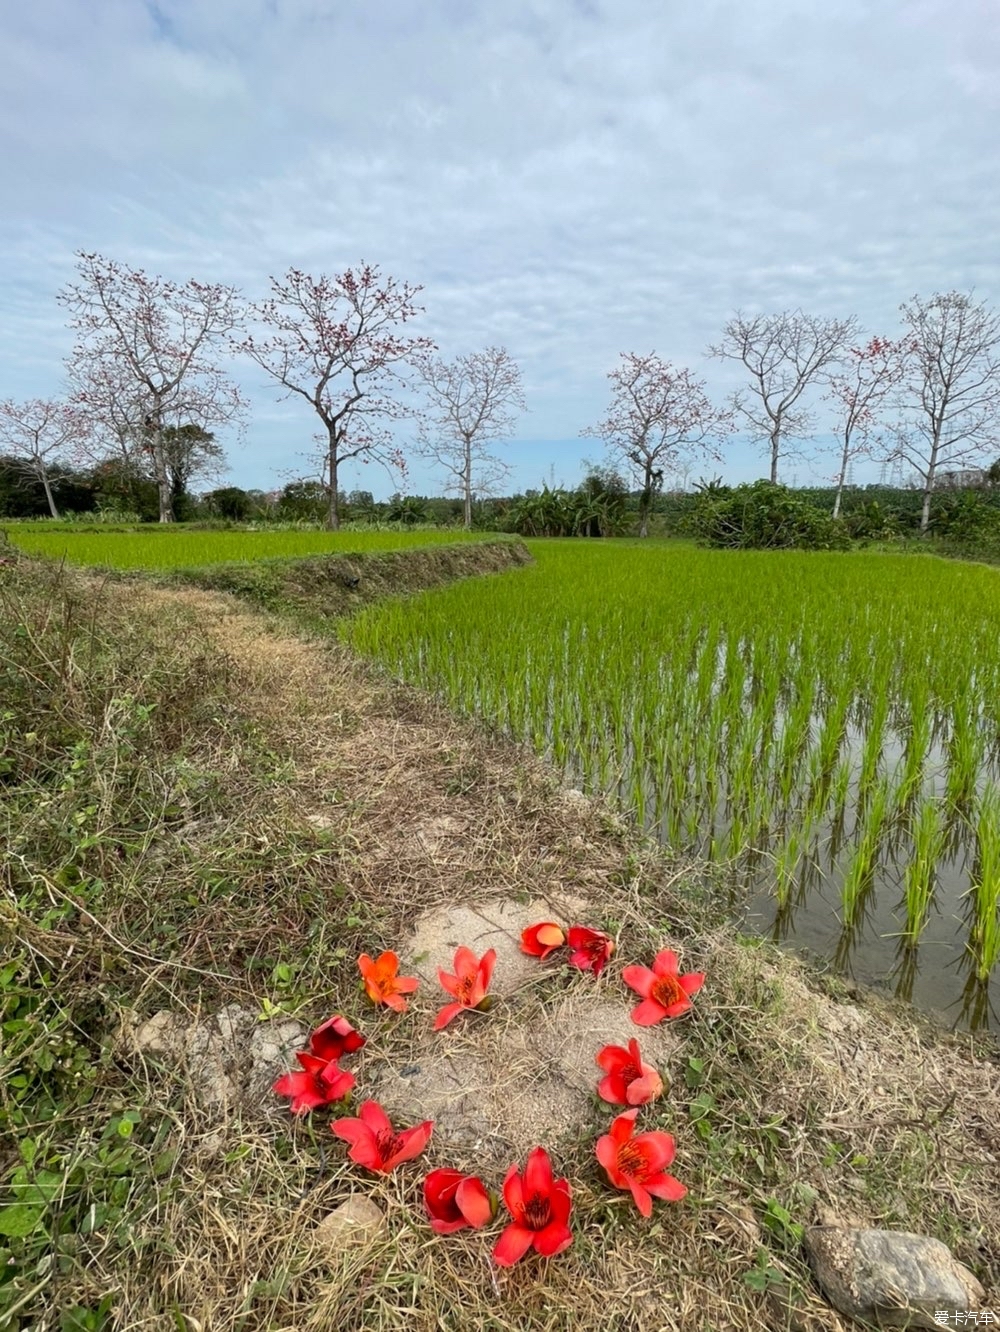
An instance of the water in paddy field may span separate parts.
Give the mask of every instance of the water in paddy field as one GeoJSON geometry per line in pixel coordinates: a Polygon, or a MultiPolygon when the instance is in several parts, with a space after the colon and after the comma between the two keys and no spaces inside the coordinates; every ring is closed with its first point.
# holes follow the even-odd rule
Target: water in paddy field
{"type": "MultiPolygon", "coordinates": [[[[642,824],[666,846],[727,864],[732,874],[732,899],[744,928],[805,953],[856,981],[882,988],[959,1028],[1000,1028],[1000,967],[982,980],[970,939],[974,931],[973,885],[980,877],[975,809],[983,794],[996,787],[996,753],[984,756],[972,797],[963,808],[949,804],[949,762],[946,744],[934,740],[907,774],[907,740],[887,730],[871,780],[882,784],[886,808],[870,848],[871,872],[858,874],[854,901],[845,906],[845,886],[871,823],[872,791],[863,797],[860,788],[866,736],[865,727],[847,725],[836,758],[848,775],[839,808],[832,778],[827,798],[810,801],[808,755],[822,729],[822,719],[814,717],[805,733],[801,771],[787,804],[767,798],[768,773],[759,766],[753,778],[761,798],[757,825],[721,776],[707,789],[693,770],[686,774],[682,800],[647,770],[639,799],[634,775],[604,787],[626,804],[642,810],[642,824]],[[936,812],[938,836],[928,877],[929,897],[916,937],[907,939],[907,871],[916,857],[913,828],[925,807],[936,812]]],[[[595,781],[578,770],[578,777],[593,790],[595,781]]],[[[627,768],[641,757],[632,750],[627,768]]]]}

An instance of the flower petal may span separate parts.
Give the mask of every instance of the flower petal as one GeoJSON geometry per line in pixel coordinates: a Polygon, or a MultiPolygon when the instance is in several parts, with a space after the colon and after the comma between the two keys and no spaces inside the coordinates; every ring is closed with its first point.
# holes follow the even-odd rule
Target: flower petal
{"type": "Polygon", "coordinates": [[[637,1208],[644,1217],[648,1218],[652,1215],[653,1205],[648,1189],[634,1179],[628,1178],[628,1185],[637,1208]]]}
{"type": "Polygon", "coordinates": [[[408,1007],[407,1001],[398,993],[393,991],[383,994],[382,999],[386,1006],[398,1013],[403,1013],[407,1011],[408,1007]]]}
{"type": "Polygon", "coordinates": [[[363,953],[358,957],[357,964],[360,972],[363,978],[367,981],[375,979],[376,964],[369,955],[363,953]]]}
{"type": "Polygon", "coordinates": [[[622,978],[626,984],[643,998],[648,998],[653,986],[658,978],[656,974],[648,968],[640,965],[631,965],[623,969],[622,978]]]}
{"type": "Polygon", "coordinates": [[[413,1159],[424,1151],[432,1135],[434,1121],[428,1120],[409,1129],[403,1130],[396,1134],[397,1150],[385,1160],[385,1169],[390,1170],[400,1164],[413,1159]]]}
{"type": "Polygon", "coordinates": [[[456,975],[447,974],[443,969],[438,969],[438,976],[439,983],[446,992],[454,997],[457,997],[461,983],[460,978],[456,975]]]}
{"type": "Polygon", "coordinates": [[[679,1017],[691,1010],[692,1004],[686,996],[676,1002],[667,1006],[663,1011],[665,1017],[669,1019],[679,1017]]]}
{"type": "Polygon", "coordinates": [[[538,942],[546,947],[560,947],[565,940],[565,933],[558,924],[551,922],[545,922],[536,927],[535,936],[538,942]]]}
{"type": "Polygon", "coordinates": [[[464,978],[474,973],[478,969],[479,961],[471,949],[464,945],[458,947],[454,955],[453,964],[456,976],[460,978],[464,978]]]}
{"type": "Polygon", "coordinates": [[[430,1225],[433,1231],[438,1234],[445,1235],[450,1234],[469,1227],[469,1223],[464,1216],[460,1215],[457,1219],[449,1221],[438,1218],[434,1216],[430,1217],[430,1225]]]}
{"type": "Polygon", "coordinates": [[[672,1135],[658,1130],[653,1130],[636,1135],[633,1139],[633,1145],[641,1151],[646,1161],[649,1175],[654,1175],[673,1162],[676,1152],[676,1147],[672,1135]]]}
{"type": "Polygon", "coordinates": [[[503,1267],[511,1266],[520,1260],[532,1245],[536,1232],[513,1221],[503,1231],[493,1251],[493,1258],[497,1265],[503,1267]]]}
{"type": "Polygon", "coordinates": [[[484,994],[489,987],[491,980],[497,957],[496,950],[491,948],[483,955],[478,964],[479,977],[481,982],[484,994]]]}
{"type": "Polygon", "coordinates": [[[537,1194],[547,1198],[552,1188],[553,1178],[550,1158],[545,1148],[537,1147],[529,1152],[525,1169],[523,1189],[525,1197],[530,1199],[537,1194]]]}
{"type": "Polygon", "coordinates": [[[702,987],[706,978],[706,973],[689,973],[679,976],[679,983],[681,987],[687,995],[691,996],[697,993],[702,987]]]}
{"type": "Polygon", "coordinates": [[[632,1061],[629,1050],[621,1046],[609,1044],[602,1047],[595,1057],[595,1062],[608,1073],[619,1071],[626,1065],[632,1061]]]}
{"type": "Polygon", "coordinates": [[[653,969],[657,976],[676,975],[679,969],[677,954],[671,950],[661,950],[654,959],[653,969]]]}
{"type": "Polygon", "coordinates": [[[663,1093],[663,1083],[660,1075],[654,1068],[632,1081],[625,1090],[625,1102],[631,1106],[640,1106],[658,1098],[663,1093]]]}
{"type": "Polygon", "coordinates": [[[597,1159],[608,1175],[612,1183],[618,1187],[624,1187],[624,1179],[617,1166],[618,1145],[608,1133],[597,1140],[595,1151],[597,1159]]]}
{"type": "Polygon", "coordinates": [[[668,1174],[663,1174],[657,1178],[646,1181],[645,1186],[649,1193],[661,1199],[668,1201],[681,1201],[688,1193],[687,1187],[673,1176],[668,1174]]]}
{"type": "Polygon", "coordinates": [[[383,1107],[377,1101],[369,1099],[362,1103],[359,1109],[359,1116],[362,1122],[376,1134],[393,1132],[392,1125],[383,1107]]]}
{"type": "Polygon", "coordinates": [[[433,1025],[433,1030],[437,1031],[441,1030],[449,1024],[463,1009],[463,1004],[456,1002],[445,1006],[438,1012],[433,1025]]]}
{"type": "Polygon", "coordinates": [[[397,993],[402,994],[407,994],[417,991],[419,984],[419,979],[415,977],[397,976],[394,980],[394,988],[397,993]]]}
{"type": "Polygon", "coordinates": [[[519,1222],[523,1220],[524,1209],[522,1180],[518,1166],[515,1164],[510,1167],[505,1177],[502,1189],[505,1203],[513,1218],[519,1222]]]}
{"type": "Polygon", "coordinates": [[[642,1104],[638,1101],[633,1102],[628,1099],[628,1095],[635,1083],[631,1084],[626,1091],[619,1072],[606,1076],[599,1084],[597,1090],[600,1098],[613,1105],[630,1104],[642,1104]]]}
{"type": "Polygon", "coordinates": [[[471,1227],[480,1228],[490,1221],[492,1214],[492,1209],[489,1196],[481,1180],[473,1176],[468,1176],[462,1180],[457,1189],[455,1197],[460,1212],[471,1227]]]}
{"type": "Polygon", "coordinates": [[[553,1257],[562,1252],[572,1244],[573,1238],[572,1232],[566,1224],[553,1221],[534,1235],[534,1246],[537,1252],[544,1257],[553,1257]]]}
{"type": "Polygon", "coordinates": [[[550,1204],[552,1221],[559,1224],[567,1224],[572,1205],[571,1189],[567,1179],[563,1178],[555,1181],[549,1198],[550,1204]]]}
{"type": "Polygon", "coordinates": [[[656,1024],[666,1017],[666,1010],[654,1000],[648,998],[632,1010],[631,1015],[632,1022],[641,1026],[651,1026],[656,1024]]]}

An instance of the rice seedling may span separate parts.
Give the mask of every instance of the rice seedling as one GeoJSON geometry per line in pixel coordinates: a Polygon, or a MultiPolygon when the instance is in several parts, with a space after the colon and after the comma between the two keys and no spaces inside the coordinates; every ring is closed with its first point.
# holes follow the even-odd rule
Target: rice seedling
{"type": "Polygon", "coordinates": [[[51,528],[39,523],[10,524],[6,529],[11,542],[26,552],[76,564],[119,569],[160,569],[193,567],[232,562],[254,562],[264,559],[287,559],[321,554],[375,552],[480,539],[479,534],[469,534],[461,530],[388,531],[384,530],[344,530],[337,532],[288,529],[258,531],[242,530],[196,530],[179,526],[151,524],[127,531],[99,527],[51,528]]]}
{"type": "Polygon", "coordinates": [[[890,555],[704,551],[675,544],[531,541],[536,564],[504,578],[469,581],[426,594],[415,603],[375,606],[341,628],[346,640],[450,701],[531,743],[587,789],[617,794],[637,820],[674,846],[728,860],[775,845],[774,859],[759,858],[754,874],[787,902],[808,845],[822,846],[825,881],[836,891],[841,920],[858,923],[871,893],[894,892],[901,930],[916,948],[934,898],[935,862],[954,849],[977,842],[979,834],[953,812],[971,807],[1000,772],[1000,607],[993,570],[890,555]]]}

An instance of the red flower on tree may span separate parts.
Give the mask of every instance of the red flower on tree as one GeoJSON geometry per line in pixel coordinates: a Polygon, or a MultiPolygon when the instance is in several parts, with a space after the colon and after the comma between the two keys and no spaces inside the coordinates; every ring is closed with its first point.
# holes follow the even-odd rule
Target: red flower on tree
{"type": "Polygon", "coordinates": [[[659,1073],[654,1067],[643,1062],[637,1040],[631,1039],[626,1047],[607,1045],[596,1055],[596,1063],[607,1073],[598,1086],[598,1093],[605,1101],[615,1104],[640,1106],[658,1098],[663,1092],[663,1083],[659,1073]]]}
{"type": "Polygon", "coordinates": [[[651,1026],[666,1018],[679,1017],[691,1009],[691,997],[701,989],[705,979],[705,973],[679,974],[676,954],[669,949],[656,954],[652,970],[640,965],[627,966],[622,973],[625,983],[640,995],[644,1001],[633,1009],[631,1016],[633,1022],[642,1026],[651,1026]]]}
{"type": "Polygon", "coordinates": [[[467,1227],[480,1228],[489,1222],[493,1211],[489,1195],[481,1180],[474,1176],[468,1176],[455,1169],[442,1168],[429,1172],[424,1181],[424,1198],[432,1229],[439,1234],[448,1234],[467,1227]]]}
{"type": "Polygon", "coordinates": [[[339,1069],[336,1059],[328,1060],[312,1054],[300,1052],[295,1055],[301,1067],[301,1071],[293,1071],[280,1076],[273,1085],[273,1090],[279,1095],[291,1098],[290,1109],[293,1114],[299,1114],[342,1100],[355,1085],[354,1075],[339,1069]]]}
{"type": "Polygon", "coordinates": [[[567,935],[567,941],[571,951],[570,964],[582,970],[591,970],[595,976],[599,976],[612,956],[615,946],[614,942],[606,933],[577,925],[570,928],[567,935]]]}
{"type": "Polygon", "coordinates": [[[457,949],[454,955],[455,976],[438,969],[439,982],[446,992],[454,996],[455,1002],[445,1005],[439,1012],[434,1023],[434,1030],[442,1030],[463,1009],[474,1009],[486,1006],[485,1001],[496,958],[496,950],[490,949],[479,960],[469,948],[462,946],[457,949]]]}
{"type": "Polygon", "coordinates": [[[366,993],[375,1004],[384,1004],[400,1013],[407,1011],[407,1001],[401,996],[414,992],[418,987],[418,978],[398,976],[400,959],[393,951],[384,951],[375,962],[368,954],[362,954],[357,961],[362,976],[366,993]]]}
{"type": "Polygon", "coordinates": [[[525,928],[521,935],[521,950],[525,953],[543,960],[565,943],[566,937],[561,927],[553,922],[542,922],[525,928]]]}
{"type": "Polygon", "coordinates": [[[309,1039],[309,1044],[311,1053],[328,1061],[338,1060],[346,1054],[354,1053],[366,1045],[366,1038],[353,1028],[349,1021],[341,1015],[336,1015],[313,1031],[309,1039]]]}
{"type": "Polygon", "coordinates": [[[686,1196],[687,1188],[664,1169],[674,1161],[675,1145],[671,1134],[655,1131],[634,1135],[634,1124],[639,1111],[635,1107],[614,1119],[608,1134],[601,1136],[596,1145],[596,1156],[615,1188],[630,1190],[637,1207],[644,1218],[652,1215],[652,1197],[678,1202],[686,1196]]]}
{"type": "Polygon", "coordinates": [[[348,1155],[351,1160],[369,1170],[380,1173],[388,1173],[398,1165],[419,1155],[430,1140],[434,1122],[429,1120],[411,1128],[396,1132],[380,1103],[370,1100],[361,1105],[358,1118],[340,1118],[330,1125],[334,1135],[351,1144],[348,1155]]]}
{"type": "Polygon", "coordinates": [[[494,1260],[500,1267],[512,1266],[533,1247],[541,1256],[552,1257],[569,1247],[573,1238],[568,1222],[571,1209],[571,1190],[567,1179],[554,1180],[550,1160],[545,1149],[538,1147],[529,1152],[523,1178],[516,1165],[511,1166],[503,1185],[504,1200],[512,1219],[501,1235],[494,1249],[494,1260]]]}

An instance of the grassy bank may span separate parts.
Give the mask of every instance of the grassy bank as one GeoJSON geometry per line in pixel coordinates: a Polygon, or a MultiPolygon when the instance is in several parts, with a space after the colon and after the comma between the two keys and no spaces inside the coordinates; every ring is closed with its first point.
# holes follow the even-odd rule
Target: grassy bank
{"type": "MultiPolygon", "coordinates": [[[[644,844],[599,803],[565,798],[551,772],[521,748],[489,737],[414,690],[385,683],[340,647],[299,637],[218,592],[107,582],[20,562],[0,569],[0,817],[3,1049],[0,1058],[0,1323],[37,1329],[209,1329],[226,1332],[476,1329],[776,1329],[801,1310],[828,1328],[799,1248],[799,1230],[820,1203],[861,1219],[939,1235],[990,1285],[1000,1265],[995,1050],[991,1042],[950,1037],[886,1006],[810,976],[791,959],[725,931],[711,879],[644,844]],[[420,1202],[421,1161],[379,1182],[349,1164],[323,1123],[294,1122],[266,1091],[245,1089],[222,1104],[206,1104],[191,1069],[136,1046],[135,1025],[163,1008],[195,1019],[237,1003],[267,1030],[274,1014],[295,1014],[309,1026],[340,1010],[370,1035],[358,1073],[364,1084],[411,1067],[415,1048],[481,1051],[481,1041],[530,1037],[553,1068],[547,1039],[575,1048],[588,1014],[601,1005],[628,1010],[619,966],[669,942],[709,976],[693,1017],[672,1029],[662,1065],[670,1090],[648,1121],[677,1137],[675,1172],[690,1189],[684,1204],[659,1204],[649,1225],[605,1185],[592,1153],[610,1111],[592,1095],[578,1115],[549,1128],[546,1144],[574,1187],[574,1246],[558,1259],[499,1272],[488,1261],[499,1227],[446,1240],[430,1235],[420,1202]],[[425,1039],[431,994],[399,1023],[364,1008],[354,958],[406,943],[425,913],[474,901],[484,912],[527,901],[580,911],[615,935],[619,951],[602,979],[553,971],[503,999],[479,1027],[425,1039]],[[386,1219],[380,1232],[341,1248],[317,1247],[317,1222],[359,1192],[376,1200],[386,1219]]],[[[474,1169],[496,1186],[507,1164],[535,1145],[500,1121],[475,1146],[433,1141],[426,1163],[474,1169]]],[[[514,1096],[511,1063],[468,1094],[514,1096]]]]}

